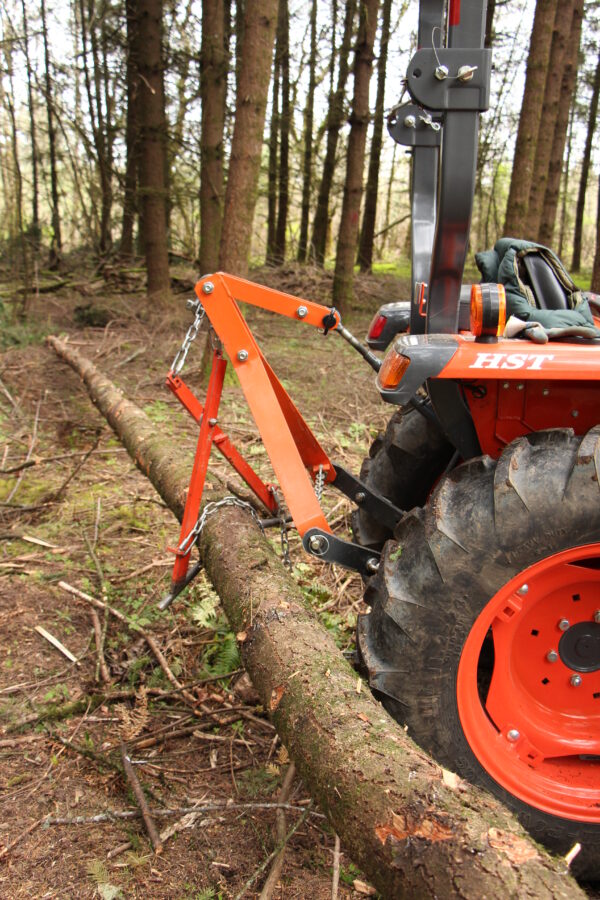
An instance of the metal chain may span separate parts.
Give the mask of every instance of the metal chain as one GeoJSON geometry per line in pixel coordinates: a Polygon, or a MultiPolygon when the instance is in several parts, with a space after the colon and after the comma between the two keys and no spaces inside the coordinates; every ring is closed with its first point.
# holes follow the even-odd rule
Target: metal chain
{"type": "Polygon", "coordinates": [[[205,314],[205,310],[199,300],[189,299],[187,303],[188,308],[195,310],[195,315],[193,323],[189,327],[182,344],[175,357],[170,370],[176,375],[182,370],[191,344],[196,338],[202,324],[205,314]]]}
{"type": "Polygon", "coordinates": [[[190,532],[181,542],[178,547],[179,551],[185,554],[190,550],[194,543],[196,543],[206,523],[207,519],[213,515],[221,508],[228,506],[236,506],[248,510],[258,525],[262,533],[265,534],[263,526],[254,508],[248,503],[234,496],[227,496],[220,500],[206,503],[196,523],[190,532]]]}
{"type": "Polygon", "coordinates": [[[280,522],[280,535],[281,543],[282,561],[285,567],[291,570],[293,566],[289,550],[289,544],[287,516],[288,513],[282,493],[277,488],[273,488],[273,494],[276,504],[276,512],[280,522]]]}
{"type": "Polygon", "coordinates": [[[324,485],[326,479],[326,475],[323,468],[323,465],[320,465],[317,474],[315,478],[315,491],[316,497],[320,504],[322,498],[324,485]]]}

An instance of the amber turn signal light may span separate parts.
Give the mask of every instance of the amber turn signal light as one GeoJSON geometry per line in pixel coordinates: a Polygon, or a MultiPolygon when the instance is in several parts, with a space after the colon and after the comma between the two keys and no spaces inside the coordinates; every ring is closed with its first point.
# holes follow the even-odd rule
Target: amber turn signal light
{"type": "Polygon", "coordinates": [[[504,285],[500,284],[473,284],[471,290],[470,313],[470,329],[476,339],[484,341],[494,340],[503,334],[506,321],[506,297],[504,285]]]}
{"type": "Polygon", "coordinates": [[[383,361],[377,377],[377,381],[379,388],[387,390],[396,388],[402,379],[410,363],[410,358],[403,355],[392,348],[388,352],[383,361]]]}

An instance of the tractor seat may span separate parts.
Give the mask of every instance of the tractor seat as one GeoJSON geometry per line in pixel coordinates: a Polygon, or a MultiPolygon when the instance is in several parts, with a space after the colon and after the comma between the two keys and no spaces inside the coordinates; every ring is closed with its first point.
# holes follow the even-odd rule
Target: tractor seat
{"type": "Polygon", "coordinates": [[[553,270],[543,257],[536,253],[528,253],[519,260],[520,277],[532,290],[538,308],[546,310],[561,310],[570,308],[565,290],[553,270]]]}

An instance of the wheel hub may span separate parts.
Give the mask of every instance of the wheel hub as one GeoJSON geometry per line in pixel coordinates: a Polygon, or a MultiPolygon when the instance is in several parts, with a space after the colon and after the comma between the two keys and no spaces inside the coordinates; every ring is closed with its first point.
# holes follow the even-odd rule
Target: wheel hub
{"type": "Polygon", "coordinates": [[[563,635],[559,642],[558,649],[561,660],[569,668],[577,672],[590,673],[600,670],[600,622],[579,622],[568,629],[563,635]]]}

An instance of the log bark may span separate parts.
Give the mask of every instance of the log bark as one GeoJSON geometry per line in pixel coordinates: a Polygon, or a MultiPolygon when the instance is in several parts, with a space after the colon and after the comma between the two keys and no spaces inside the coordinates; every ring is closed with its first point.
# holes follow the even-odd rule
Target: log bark
{"type": "MultiPolygon", "coordinates": [[[[562,863],[551,858],[533,844],[516,821],[494,798],[445,772],[409,739],[367,690],[331,638],[304,604],[302,594],[250,517],[240,509],[228,508],[207,520],[200,547],[207,572],[221,598],[232,629],[246,636],[241,648],[246,666],[296,767],[350,855],[386,898],[456,896],[475,899],[525,896],[584,897],[562,863]]],[[[189,473],[189,460],[174,460],[172,441],[158,435],[152,422],[88,360],[63,341],[49,337],[49,344],[82,378],[93,401],[173,512],[181,517],[189,473]]]]}

